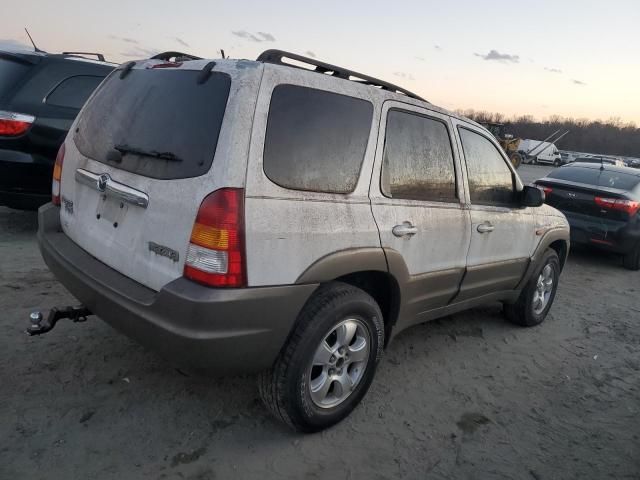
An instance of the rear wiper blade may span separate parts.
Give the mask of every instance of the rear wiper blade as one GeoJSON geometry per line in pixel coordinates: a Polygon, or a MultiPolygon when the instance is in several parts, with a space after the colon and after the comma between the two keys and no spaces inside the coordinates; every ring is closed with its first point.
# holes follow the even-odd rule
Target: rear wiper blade
{"type": "Polygon", "coordinates": [[[113,148],[122,154],[131,154],[156,158],[162,159],[170,161],[175,161],[179,162],[183,160],[171,152],[160,152],[152,150],[149,151],[128,145],[124,144],[117,144],[113,148]]]}

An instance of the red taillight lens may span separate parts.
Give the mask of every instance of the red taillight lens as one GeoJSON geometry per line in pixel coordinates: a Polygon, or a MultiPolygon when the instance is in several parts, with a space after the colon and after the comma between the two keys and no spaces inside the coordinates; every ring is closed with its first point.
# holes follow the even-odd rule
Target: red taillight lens
{"type": "Polygon", "coordinates": [[[544,192],[546,196],[547,196],[553,192],[553,189],[551,187],[545,186],[541,186],[538,188],[541,188],[544,192]]]}
{"type": "Polygon", "coordinates": [[[595,197],[594,200],[599,207],[614,210],[622,211],[632,216],[636,214],[640,208],[640,202],[624,199],[619,199],[600,197],[595,197]]]}
{"type": "Polygon", "coordinates": [[[244,242],[244,193],[243,189],[225,188],[213,192],[204,199],[200,207],[193,227],[184,268],[184,276],[205,285],[216,287],[242,287],[246,285],[244,242]]]}
{"type": "Polygon", "coordinates": [[[0,111],[0,136],[17,136],[21,135],[27,131],[35,120],[34,116],[12,112],[0,111]]]}
{"type": "Polygon", "coordinates": [[[52,182],[52,203],[55,205],[60,206],[61,202],[60,195],[61,183],[62,169],[65,153],[65,144],[63,143],[60,147],[57,154],[54,166],[52,182]]]}

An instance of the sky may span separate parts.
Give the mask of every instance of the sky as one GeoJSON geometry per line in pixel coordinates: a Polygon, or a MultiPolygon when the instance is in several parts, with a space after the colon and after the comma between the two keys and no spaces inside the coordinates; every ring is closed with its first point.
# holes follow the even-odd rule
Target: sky
{"type": "Polygon", "coordinates": [[[176,50],[208,58],[219,58],[221,48],[231,57],[254,59],[265,49],[276,48],[310,56],[397,84],[449,110],[468,109],[501,113],[508,116],[529,114],[541,120],[552,115],[593,120],[616,118],[640,125],[640,0],[580,1],[576,0],[504,1],[495,0],[419,1],[287,1],[141,0],[120,1],[66,0],[62,3],[45,0],[0,1],[0,46],[30,43],[23,29],[27,27],[40,48],[47,51],[99,51],[115,63],[145,57],[161,51],[176,50]]]}

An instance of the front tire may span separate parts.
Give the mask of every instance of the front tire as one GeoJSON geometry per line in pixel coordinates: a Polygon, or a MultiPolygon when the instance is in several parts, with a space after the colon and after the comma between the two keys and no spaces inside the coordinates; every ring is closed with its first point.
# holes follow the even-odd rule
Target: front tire
{"type": "Polygon", "coordinates": [[[333,282],[321,287],[307,303],[300,314],[295,329],[270,370],[262,373],[259,380],[260,395],[267,408],[278,418],[296,430],[303,432],[315,432],[328,428],[345,418],[358,404],[367,392],[375,374],[377,364],[382,354],[385,336],[383,318],[379,307],[373,298],[361,289],[339,282],[333,282]]]}
{"type": "Polygon", "coordinates": [[[513,304],[504,304],[504,311],[506,318],[511,322],[521,326],[530,327],[542,323],[546,317],[553,303],[556,294],[560,272],[560,264],[558,254],[552,249],[547,249],[544,253],[539,265],[522,291],[517,301],[513,304]]]}
{"type": "Polygon", "coordinates": [[[629,270],[636,271],[640,270],[640,245],[637,245],[634,249],[623,257],[623,266],[629,270]]]}

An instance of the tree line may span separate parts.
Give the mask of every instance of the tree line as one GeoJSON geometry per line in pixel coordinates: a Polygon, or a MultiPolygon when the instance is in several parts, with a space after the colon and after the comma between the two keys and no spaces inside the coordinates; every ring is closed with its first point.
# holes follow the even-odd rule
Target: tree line
{"type": "Polygon", "coordinates": [[[486,122],[505,123],[506,132],[512,134],[516,137],[539,140],[543,140],[557,130],[565,131],[569,130],[568,134],[555,145],[561,150],[565,150],[601,154],[640,157],[640,130],[634,122],[626,123],[615,117],[605,121],[567,118],[556,116],[552,116],[542,121],[535,120],[533,116],[526,115],[509,118],[499,113],[469,110],[457,112],[478,122],[486,122]]]}

